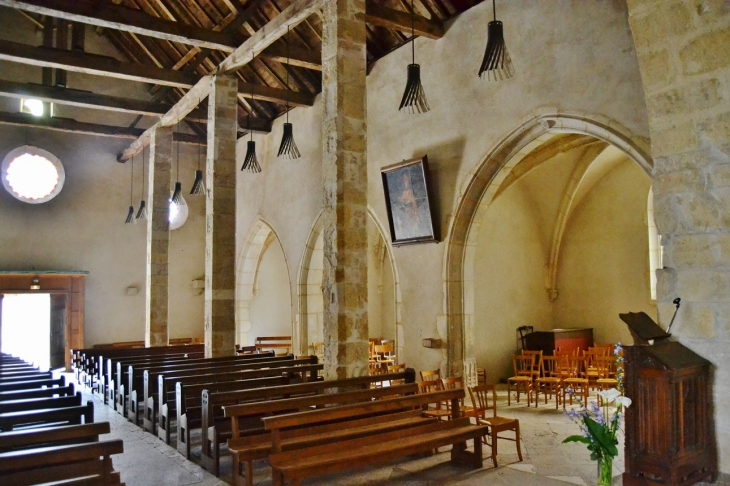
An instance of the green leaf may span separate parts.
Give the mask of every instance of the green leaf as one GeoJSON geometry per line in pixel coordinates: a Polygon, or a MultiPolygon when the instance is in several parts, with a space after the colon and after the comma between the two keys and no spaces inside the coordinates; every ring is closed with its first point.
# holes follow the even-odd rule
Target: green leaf
{"type": "Polygon", "coordinates": [[[582,436],[583,435],[572,435],[563,440],[563,443],[574,442],[578,442],[586,444],[590,444],[590,439],[582,436]]]}
{"type": "Polygon", "coordinates": [[[589,432],[596,440],[603,450],[610,456],[615,457],[618,455],[618,450],[615,444],[616,442],[614,438],[608,434],[604,428],[592,419],[585,417],[584,421],[589,432]]]}

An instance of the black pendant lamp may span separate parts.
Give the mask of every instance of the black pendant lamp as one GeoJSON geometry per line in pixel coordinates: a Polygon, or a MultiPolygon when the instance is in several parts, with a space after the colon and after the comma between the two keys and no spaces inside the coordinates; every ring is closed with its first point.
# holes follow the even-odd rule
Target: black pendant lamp
{"type": "Polygon", "coordinates": [[[420,65],[415,63],[415,50],[414,17],[415,14],[413,0],[411,2],[411,27],[412,63],[408,65],[407,74],[407,84],[400,104],[399,111],[404,111],[408,113],[415,114],[424,113],[430,110],[420,78],[420,65]]]}
{"type": "MultiPolygon", "coordinates": [[[[250,118],[253,108],[249,106],[249,111],[247,119],[248,128],[250,135],[250,139],[247,143],[247,150],[244,162],[241,168],[241,171],[246,171],[254,173],[259,173],[262,171],[256,156],[256,148],[255,141],[253,141],[253,132],[251,128],[250,118]]],[[[251,84],[251,97],[253,100],[254,90],[253,81],[251,84]]],[[[256,54],[252,54],[252,62],[255,55],[256,54]]]]}
{"type": "MultiPolygon", "coordinates": [[[[198,168],[195,173],[195,178],[193,186],[190,192],[190,195],[197,196],[205,196],[206,193],[201,166],[201,145],[200,138],[198,138],[198,168]]],[[[200,99],[198,105],[200,105],[200,99]]]]}
{"type": "Polygon", "coordinates": [[[487,80],[501,80],[511,78],[514,74],[514,68],[507,50],[505,43],[502,22],[496,20],[496,0],[493,0],[493,12],[494,20],[488,23],[488,40],[484,57],[478,75],[482,78],[486,76],[487,80]]]}
{"type": "Polygon", "coordinates": [[[135,222],[134,215],[135,217],[135,211],[133,203],[133,183],[134,171],[133,173],[134,165],[134,158],[133,156],[131,162],[130,191],[130,204],[127,217],[126,216],[125,224],[134,224],[135,222]]]}
{"type": "Polygon", "coordinates": [[[293,127],[289,120],[289,56],[289,26],[287,29],[287,37],[286,41],[287,47],[287,64],[284,66],[286,71],[286,88],[287,92],[286,101],[286,121],[283,128],[283,135],[278,154],[279,157],[283,157],[291,160],[301,157],[293,137],[293,127]]]}
{"type": "MultiPolygon", "coordinates": [[[[176,160],[176,171],[177,181],[175,184],[173,194],[171,200],[174,203],[179,206],[184,206],[186,203],[182,196],[181,184],[179,181],[179,158],[180,144],[179,139],[177,143],[176,160]]],[[[179,121],[178,123],[178,133],[179,131],[179,121]]]]}
{"type": "Polygon", "coordinates": [[[142,179],[143,185],[142,198],[139,209],[136,215],[136,220],[142,221],[147,220],[147,216],[145,196],[145,187],[146,183],[145,176],[145,167],[146,163],[145,158],[145,150],[143,147],[143,162],[142,179]]]}

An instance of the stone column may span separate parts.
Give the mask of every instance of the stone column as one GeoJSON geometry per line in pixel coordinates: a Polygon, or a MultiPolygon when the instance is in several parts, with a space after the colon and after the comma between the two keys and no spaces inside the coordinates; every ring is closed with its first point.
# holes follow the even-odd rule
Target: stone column
{"type": "Polygon", "coordinates": [[[148,165],[148,187],[147,202],[148,206],[146,272],[146,316],[145,343],[147,347],[169,345],[168,322],[168,265],[169,243],[169,202],[172,177],[171,169],[173,146],[173,127],[156,128],[152,133],[150,143],[150,155],[148,165]]]}
{"type": "Polygon", "coordinates": [[[205,357],[229,356],[235,354],[235,270],[236,238],[236,182],[237,168],[236,153],[237,131],[237,100],[238,82],[235,75],[215,75],[212,80],[212,88],[209,98],[208,132],[206,168],[207,195],[206,200],[205,305],[204,315],[205,337],[205,357]]]}
{"type": "Polygon", "coordinates": [[[664,249],[662,269],[657,271],[657,303],[660,325],[665,329],[674,313],[673,299],[681,296],[682,304],[671,331],[674,337],[714,364],[714,407],[719,466],[726,479],[730,477],[730,410],[723,405],[730,397],[730,230],[730,4],[725,1],[677,1],[635,0],[629,2],[629,20],[635,43],[645,93],[654,162],[653,185],[655,219],[664,249]]]}
{"type": "Polygon", "coordinates": [[[361,0],[329,0],[323,8],[322,62],[323,66],[323,167],[324,199],[323,224],[324,258],[323,284],[324,310],[325,379],[334,379],[366,375],[368,370],[367,231],[367,201],[366,50],[365,3],[361,0]]]}

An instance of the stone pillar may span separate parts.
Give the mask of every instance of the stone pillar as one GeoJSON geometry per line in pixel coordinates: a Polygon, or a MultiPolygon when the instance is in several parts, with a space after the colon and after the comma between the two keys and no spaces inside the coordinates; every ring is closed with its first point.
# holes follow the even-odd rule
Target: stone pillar
{"type": "Polygon", "coordinates": [[[325,379],[334,379],[359,376],[368,374],[367,229],[367,185],[366,52],[365,3],[361,0],[329,0],[323,8],[322,62],[323,66],[323,167],[324,199],[323,224],[324,258],[323,285],[324,307],[325,379]]]}
{"type": "Polygon", "coordinates": [[[156,128],[152,133],[150,143],[150,155],[148,165],[148,187],[147,202],[148,206],[146,272],[146,316],[145,343],[147,347],[169,345],[168,322],[168,265],[169,243],[169,203],[172,178],[171,168],[173,147],[173,127],[156,128]]]}
{"type": "Polygon", "coordinates": [[[235,355],[235,270],[236,238],[236,182],[237,168],[236,153],[237,131],[237,101],[238,81],[236,75],[213,75],[211,92],[209,96],[208,132],[206,167],[206,182],[207,186],[206,207],[205,301],[204,319],[205,335],[205,357],[212,357],[235,355]]]}
{"type": "Polygon", "coordinates": [[[672,299],[682,297],[682,304],[672,328],[673,337],[714,363],[714,406],[719,465],[727,480],[730,475],[730,408],[721,405],[730,398],[730,233],[730,4],[726,1],[681,1],[629,0],[629,20],[635,43],[645,92],[654,163],[653,186],[655,220],[664,245],[663,269],[658,270],[657,302],[660,325],[666,329],[674,310],[672,299]]]}

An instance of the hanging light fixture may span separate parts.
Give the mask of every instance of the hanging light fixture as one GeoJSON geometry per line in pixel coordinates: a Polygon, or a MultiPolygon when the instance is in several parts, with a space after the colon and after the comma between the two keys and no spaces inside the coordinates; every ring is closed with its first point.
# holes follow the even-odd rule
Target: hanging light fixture
{"type": "Polygon", "coordinates": [[[145,149],[143,146],[143,162],[142,179],[143,185],[142,198],[139,209],[136,215],[136,220],[140,220],[142,221],[147,220],[147,216],[145,196],[145,167],[146,163],[145,158],[145,149]]]}
{"type": "Polygon", "coordinates": [[[134,215],[135,217],[135,209],[133,203],[133,184],[134,170],[133,172],[134,166],[134,157],[132,157],[131,164],[130,190],[130,204],[127,217],[124,224],[134,224],[135,222],[134,215]]]}
{"type": "Polygon", "coordinates": [[[497,80],[508,79],[514,75],[514,68],[507,50],[505,43],[502,22],[496,20],[496,0],[493,0],[493,12],[494,20],[488,23],[488,40],[484,57],[479,72],[479,77],[484,78],[486,73],[487,81],[492,79],[497,80]]]}
{"type": "Polygon", "coordinates": [[[38,276],[34,276],[32,279],[32,280],[30,288],[32,290],[40,290],[41,288],[39,278],[38,276]]]}
{"type": "Polygon", "coordinates": [[[415,50],[414,17],[415,14],[413,0],[411,0],[411,27],[412,63],[408,65],[407,74],[407,84],[400,104],[399,111],[405,111],[412,114],[424,113],[430,110],[420,78],[420,65],[415,63],[415,50]]]}
{"type": "MultiPolygon", "coordinates": [[[[181,184],[179,181],[179,156],[180,144],[179,139],[177,143],[176,160],[176,175],[177,181],[175,184],[173,194],[171,200],[174,203],[179,206],[183,206],[186,205],[185,201],[182,196],[181,189],[181,184]]],[[[178,120],[177,129],[178,134],[179,132],[180,122],[178,120]]]]}
{"type": "MultiPolygon", "coordinates": [[[[195,178],[193,186],[190,192],[190,195],[197,196],[205,196],[206,193],[201,166],[201,159],[200,155],[201,149],[200,136],[198,139],[198,168],[195,173],[195,178]]],[[[198,105],[200,107],[200,99],[198,105]]]]}
{"type": "MultiPolygon", "coordinates": [[[[250,105],[247,120],[248,128],[250,135],[250,139],[247,143],[247,150],[243,165],[242,166],[241,171],[247,170],[246,171],[254,173],[260,173],[262,169],[259,164],[256,155],[256,150],[255,141],[253,141],[253,134],[250,121],[251,115],[253,109],[250,105]]],[[[251,85],[251,98],[253,99],[254,92],[253,79],[251,85]]],[[[255,56],[255,52],[252,56],[252,61],[255,56]]]]}
{"type": "Polygon", "coordinates": [[[292,160],[301,157],[293,137],[293,125],[289,121],[289,56],[289,39],[290,35],[289,31],[289,27],[287,27],[287,36],[286,40],[287,50],[287,64],[285,65],[286,75],[286,121],[283,128],[283,135],[278,154],[279,157],[283,156],[288,159],[292,160]]]}

